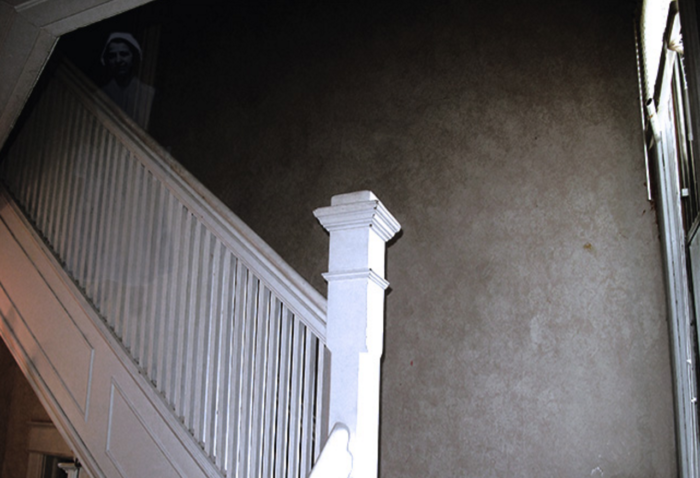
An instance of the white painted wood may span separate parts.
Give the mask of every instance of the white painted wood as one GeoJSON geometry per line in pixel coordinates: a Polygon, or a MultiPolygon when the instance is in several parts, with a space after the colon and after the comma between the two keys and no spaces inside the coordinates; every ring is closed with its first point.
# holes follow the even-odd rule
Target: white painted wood
{"type": "MultiPolygon", "coordinates": [[[[666,47],[662,33],[657,39],[649,38],[647,42],[658,42],[653,48],[661,52],[661,61],[653,59],[658,66],[658,74],[652,80],[649,90],[659,90],[658,105],[651,102],[650,109],[658,106],[654,121],[647,122],[653,133],[652,144],[648,147],[657,180],[657,206],[666,279],[666,290],[674,385],[676,424],[680,477],[696,478],[700,475],[700,456],[697,439],[698,435],[697,386],[695,356],[691,343],[695,338],[692,331],[693,316],[686,250],[686,237],[683,225],[680,190],[674,113],[673,109],[672,86],[676,53],[666,47]]],[[[668,36],[673,39],[680,31],[680,24],[677,17],[671,19],[671,29],[668,36]]],[[[664,4],[668,13],[668,1],[664,4]]]]}
{"type": "Polygon", "coordinates": [[[647,99],[653,97],[654,89],[661,63],[664,46],[663,38],[670,6],[671,0],[644,0],[641,3],[641,12],[639,16],[641,39],[641,45],[644,58],[644,68],[643,75],[644,87],[648,94],[647,99]]]}
{"type": "Polygon", "coordinates": [[[269,339],[268,335],[269,329],[270,292],[267,288],[263,288],[258,295],[257,311],[254,352],[253,383],[252,395],[254,404],[251,415],[251,435],[248,447],[249,463],[248,476],[255,475],[262,465],[263,441],[263,417],[266,412],[265,407],[265,372],[267,368],[267,357],[266,350],[269,339]]]}
{"type": "MultiPolygon", "coordinates": [[[[76,11],[64,8],[65,1],[27,3],[21,10],[23,18],[2,17],[3,25],[13,25],[3,40],[0,62],[5,68],[0,68],[0,82],[8,92],[2,102],[0,122],[0,138],[4,141],[54,44],[57,35],[144,2],[133,1],[85,2],[76,11]],[[18,54],[24,41],[32,35],[35,39],[28,42],[34,45],[18,54]],[[8,55],[14,59],[21,58],[13,68],[6,68],[8,55]],[[45,25],[45,29],[32,29],[32,24],[45,25]],[[18,25],[24,25],[26,33],[18,25]]],[[[286,297],[284,317],[306,317],[306,326],[322,339],[325,333],[324,318],[325,302],[287,268],[274,266],[278,262],[275,254],[264,248],[260,257],[252,252],[256,239],[244,225],[230,220],[230,214],[194,180],[185,173],[174,174],[178,169],[177,165],[169,160],[153,166],[150,152],[141,158],[150,172],[170,188],[178,199],[188,197],[193,200],[191,212],[201,220],[212,208],[218,215],[207,226],[223,242],[240,242],[245,252],[241,256],[242,262],[272,277],[268,285],[277,296],[286,297]]],[[[153,346],[153,362],[162,364],[153,371],[154,380],[161,370],[163,387],[171,389],[173,397],[181,382],[183,370],[170,362],[165,353],[159,355],[158,350],[172,349],[181,351],[184,346],[184,331],[175,329],[171,333],[164,324],[151,323],[148,328],[128,329],[131,316],[117,313],[107,322],[121,332],[128,331],[127,340],[135,346],[136,354],[143,357],[142,365],[147,368],[150,354],[147,350],[155,329],[164,340],[153,346]]],[[[99,230],[110,231],[109,238],[94,252],[88,248],[71,251],[72,256],[77,256],[78,272],[91,279],[91,264],[111,263],[113,271],[120,271],[124,266],[118,264],[116,255],[101,255],[100,251],[122,238],[116,231],[123,231],[134,217],[122,218],[113,203],[103,197],[104,208],[112,211],[105,229],[95,224],[99,230]],[[87,259],[94,253],[98,258],[93,262],[87,259]]],[[[32,191],[29,200],[36,214],[41,214],[47,229],[62,239],[67,238],[68,224],[57,224],[53,213],[42,214],[45,204],[51,212],[68,207],[69,214],[78,214],[80,210],[64,196],[59,194],[56,201],[46,199],[55,197],[58,191],[45,191],[40,188],[32,191]]],[[[140,308],[140,298],[135,291],[120,291],[111,281],[101,281],[98,285],[89,284],[94,292],[94,302],[110,311],[128,312],[132,307],[140,308]]],[[[123,143],[139,143],[148,145],[150,141],[137,133],[121,131],[108,139],[105,149],[123,151],[123,143]]],[[[176,268],[192,272],[190,263],[177,260],[177,243],[185,239],[176,233],[170,255],[176,268]]],[[[122,186],[126,164],[116,161],[110,165],[110,177],[117,178],[117,186],[122,186]]],[[[185,296],[183,304],[163,298],[162,309],[173,309],[174,316],[188,313],[181,306],[190,304],[185,296]]],[[[51,174],[63,179],[54,182],[73,186],[81,183],[76,177],[68,177],[66,170],[58,168],[51,174]]],[[[191,225],[192,218],[186,211],[181,210],[175,215],[177,227],[184,221],[191,225]]],[[[161,283],[157,288],[167,291],[166,297],[176,297],[174,283],[161,283]]],[[[352,274],[329,276],[330,280],[357,280],[356,270],[351,270],[352,274]]],[[[381,286],[383,269],[367,276],[381,286]]],[[[64,134],[59,141],[76,142],[79,138],[64,134]]],[[[94,189],[90,189],[85,195],[94,199],[94,189]]],[[[106,113],[106,118],[114,118],[118,113],[106,113]]],[[[78,215],[78,223],[82,224],[84,218],[78,215]]],[[[281,434],[276,441],[287,440],[281,434]]],[[[132,167],[128,174],[135,174],[132,167]]],[[[73,122],[78,116],[71,116],[73,122]]],[[[122,270],[121,277],[127,277],[122,270]]]]}
{"type": "Polygon", "coordinates": [[[148,3],[153,0],[40,0],[36,2],[25,2],[26,8],[17,9],[26,19],[40,27],[48,33],[57,37],[88,25],[138,7],[148,3]]]}
{"type": "Polygon", "coordinates": [[[348,428],[341,424],[337,424],[330,434],[325,446],[312,471],[308,478],[349,478],[353,465],[353,458],[348,448],[350,437],[350,432],[348,428]]]}
{"type": "MultiPolygon", "coordinates": [[[[204,458],[211,461],[222,475],[259,476],[263,469],[279,471],[279,476],[302,476],[308,472],[326,433],[326,363],[324,301],[254,234],[220,204],[194,180],[190,181],[171,158],[160,158],[146,136],[110,105],[66,66],[50,86],[2,166],[3,175],[16,199],[62,262],[66,271],[91,301],[139,374],[138,379],[158,393],[204,458]],[[55,198],[44,207],[44,198],[55,198]],[[274,383],[284,375],[284,384],[274,383]]],[[[125,392],[122,384],[112,384],[109,399],[109,460],[123,475],[133,473],[124,461],[125,451],[120,445],[126,436],[119,421],[144,425],[143,441],[150,443],[151,432],[125,392]]],[[[164,455],[163,466],[170,462],[168,450],[155,439],[151,453],[164,455]]],[[[67,390],[82,393],[78,382],[67,390]]]]}
{"type": "Polygon", "coordinates": [[[303,472],[312,468],[314,455],[313,451],[314,441],[314,400],[316,395],[315,390],[316,375],[308,373],[309,370],[313,370],[317,359],[318,346],[316,338],[306,332],[304,347],[304,381],[301,388],[302,401],[301,408],[301,413],[300,440],[301,448],[299,460],[299,469],[303,472]]]}
{"type": "Polygon", "coordinates": [[[676,392],[677,434],[679,446],[680,463],[683,477],[698,477],[698,450],[697,445],[698,421],[696,404],[697,394],[695,374],[694,355],[690,343],[692,339],[691,326],[690,292],[686,266],[685,237],[682,222],[674,133],[670,126],[673,120],[669,110],[664,108],[661,112],[664,129],[661,142],[657,144],[654,152],[659,166],[657,173],[661,179],[660,216],[663,233],[662,243],[666,264],[666,272],[670,280],[667,286],[669,321],[676,392]]]}
{"type": "Polygon", "coordinates": [[[58,463],[58,467],[66,473],[66,478],[78,478],[80,474],[80,467],[72,463],[58,463]]]}
{"type": "Polygon", "coordinates": [[[77,71],[67,68],[61,70],[60,76],[65,79],[67,86],[75,91],[86,108],[128,149],[135,152],[136,159],[167,188],[182,204],[186,204],[191,213],[200,221],[230,249],[237,251],[241,260],[252,268],[259,277],[323,340],[325,333],[325,299],[289,266],[246,225],[210,192],[185,170],[164,150],[139,128],[120,110],[111,106],[99,90],[81,79],[77,71]],[[131,128],[123,128],[125,123],[130,124],[131,128]]]}
{"type": "MultiPolygon", "coordinates": [[[[267,363],[265,392],[266,396],[265,400],[266,408],[264,415],[264,429],[271,431],[263,436],[262,450],[272,449],[275,442],[275,436],[282,432],[276,428],[276,419],[279,413],[278,403],[277,399],[279,387],[279,370],[282,365],[279,355],[281,334],[282,310],[282,306],[280,302],[276,297],[271,297],[270,328],[270,340],[268,341],[267,356],[267,363]]],[[[267,454],[262,457],[263,461],[261,466],[262,476],[271,476],[274,469],[274,456],[267,454]]]]}
{"type": "Polygon", "coordinates": [[[323,373],[318,373],[318,382],[316,386],[316,410],[315,414],[316,420],[315,427],[314,464],[318,459],[322,450],[322,446],[328,437],[329,424],[328,407],[325,405],[329,402],[330,390],[330,375],[331,371],[330,362],[330,352],[326,344],[319,342],[319,348],[318,352],[319,368],[323,373]]]}
{"type": "Polygon", "coordinates": [[[57,37],[37,27],[14,10],[1,9],[0,14],[6,15],[2,23],[9,26],[0,51],[0,146],[3,145],[23,108],[36,82],[57,41],[57,37]]]}
{"type": "Polygon", "coordinates": [[[302,326],[299,322],[295,320],[293,326],[291,356],[291,379],[289,409],[289,438],[290,444],[287,451],[287,473],[291,476],[297,476],[299,471],[299,449],[290,445],[296,443],[300,440],[300,433],[302,416],[301,411],[301,380],[303,372],[302,364],[303,362],[303,333],[302,326]]]}
{"type": "Polygon", "coordinates": [[[377,476],[378,454],[380,363],[383,345],[384,309],[385,288],[389,285],[384,278],[386,242],[400,230],[400,225],[376,197],[369,190],[332,197],[331,207],[318,209],[313,212],[330,234],[329,272],[324,276],[328,282],[328,318],[327,345],[332,353],[329,415],[332,426],[345,425],[350,431],[349,450],[353,457],[352,477],[372,478],[377,476]]]}
{"type": "MultiPolygon", "coordinates": [[[[292,335],[291,331],[294,324],[292,313],[284,306],[282,313],[282,328],[280,352],[280,359],[281,369],[279,375],[279,401],[278,406],[279,410],[285,410],[289,409],[290,397],[290,376],[292,368],[292,335]]],[[[283,431],[289,429],[288,428],[290,423],[290,413],[279,413],[277,417],[277,429],[283,432],[276,434],[276,446],[278,450],[289,450],[289,435],[283,431]]],[[[275,476],[287,476],[287,458],[285,452],[275,462],[275,476]]]]}
{"type": "MultiPolygon", "coordinates": [[[[53,254],[29,226],[3,191],[0,195],[0,321],[0,333],[47,410],[79,458],[95,477],[119,476],[114,460],[107,455],[109,417],[122,418],[110,404],[113,385],[118,385],[142,429],[129,431],[143,433],[155,444],[152,453],[167,453],[169,465],[182,470],[181,477],[216,476],[219,471],[202,456],[198,448],[170,414],[167,406],[158,395],[140,376],[134,364],[72,282],[61,269],[53,254]],[[94,352],[93,369],[87,378],[89,385],[89,398],[84,409],[74,399],[75,391],[66,385],[80,375],[70,368],[86,361],[72,359],[65,349],[52,351],[50,339],[38,339],[41,329],[50,330],[63,345],[76,341],[88,343],[94,352]],[[75,328],[47,327],[47,317],[52,325],[59,311],[75,324],[75,328]]],[[[172,476],[163,471],[150,476],[172,476]]]]}

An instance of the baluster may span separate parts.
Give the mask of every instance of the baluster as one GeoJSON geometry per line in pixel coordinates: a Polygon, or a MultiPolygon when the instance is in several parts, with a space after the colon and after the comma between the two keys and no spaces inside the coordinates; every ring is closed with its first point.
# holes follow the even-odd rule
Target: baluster
{"type": "Polygon", "coordinates": [[[209,358],[210,335],[212,318],[210,314],[211,291],[213,284],[213,259],[211,253],[214,237],[207,229],[202,226],[202,243],[201,241],[199,276],[197,294],[197,321],[195,329],[197,335],[195,357],[196,355],[195,367],[193,371],[193,378],[196,384],[193,391],[193,429],[200,444],[204,444],[206,413],[206,396],[208,389],[209,370],[211,365],[209,358]]]}
{"type": "Polygon", "coordinates": [[[184,420],[184,397],[185,377],[184,368],[186,364],[182,358],[187,356],[188,338],[188,332],[187,328],[189,315],[190,288],[191,280],[190,274],[192,260],[191,251],[193,239],[193,218],[190,212],[182,208],[182,237],[180,250],[175,253],[181,255],[178,288],[178,313],[175,320],[177,333],[175,350],[172,359],[175,373],[173,384],[173,398],[175,402],[178,415],[184,420]]]}
{"type": "Polygon", "coordinates": [[[108,153],[110,145],[110,133],[102,127],[99,141],[98,168],[95,178],[94,185],[95,194],[94,199],[94,213],[91,222],[90,230],[88,234],[92,241],[91,254],[87,255],[84,272],[86,287],[89,296],[97,307],[101,307],[97,301],[98,296],[98,265],[101,260],[102,241],[104,241],[104,209],[110,187],[107,185],[108,171],[111,165],[112,159],[108,153]]]}
{"type": "Polygon", "coordinates": [[[165,316],[170,325],[165,331],[167,339],[166,345],[164,346],[161,359],[163,388],[170,404],[176,409],[177,372],[174,360],[182,352],[178,349],[182,313],[182,304],[184,300],[181,285],[183,278],[184,261],[182,256],[185,249],[183,242],[184,238],[183,234],[186,211],[173,197],[171,201],[172,215],[172,256],[173,260],[172,267],[172,273],[169,281],[168,294],[170,301],[166,302],[168,312],[165,316]]]}
{"type": "Polygon", "coordinates": [[[230,256],[224,245],[217,238],[214,257],[217,265],[216,272],[216,287],[212,287],[212,320],[214,320],[212,335],[213,346],[211,350],[210,359],[213,365],[211,369],[208,401],[207,439],[208,443],[207,451],[210,456],[221,469],[223,465],[223,455],[221,443],[225,441],[222,435],[223,429],[221,416],[225,415],[227,406],[222,401],[222,395],[227,388],[225,376],[228,359],[227,350],[227,333],[230,323],[230,315],[228,304],[233,291],[230,287],[230,273],[229,260],[230,256]]]}
{"type": "Polygon", "coordinates": [[[317,363],[317,340],[308,329],[305,331],[304,362],[304,371],[302,395],[301,424],[300,470],[302,475],[306,476],[311,468],[313,457],[313,440],[314,418],[313,414],[314,406],[316,378],[315,367],[317,363]]]}
{"type": "Polygon", "coordinates": [[[147,231],[147,219],[146,215],[149,203],[148,171],[138,162],[136,193],[135,213],[132,226],[134,230],[129,249],[129,265],[128,265],[130,281],[128,285],[128,304],[126,312],[127,326],[124,337],[134,359],[140,366],[141,358],[140,353],[141,331],[143,324],[142,308],[144,301],[144,291],[146,282],[145,271],[146,267],[145,260],[145,243],[147,231]]]}
{"type": "Polygon", "coordinates": [[[181,366],[182,386],[181,394],[182,398],[182,415],[185,419],[185,423],[189,430],[193,431],[193,419],[192,406],[194,390],[193,369],[196,359],[197,330],[196,326],[197,314],[197,299],[196,294],[199,275],[199,254],[201,241],[200,226],[189,213],[188,218],[191,222],[191,227],[189,231],[191,235],[190,249],[188,253],[188,266],[189,274],[187,279],[185,295],[187,299],[184,320],[184,327],[185,335],[182,340],[184,344],[182,357],[186,357],[181,366]]]}
{"type": "Polygon", "coordinates": [[[96,182],[93,177],[96,168],[99,162],[95,160],[94,146],[95,138],[98,133],[97,123],[91,115],[88,122],[90,131],[89,136],[89,143],[85,148],[85,162],[83,184],[82,190],[78,202],[76,232],[76,236],[73,240],[74,273],[74,277],[84,289],[86,281],[84,269],[86,254],[91,247],[92,239],[89,234],[90,229],[89,224],[92,214],[92,210],[94,203],[93,193],[96,182]]]}
{"type": "Polygon", "coordinates": [[[150,338],[149,332],[152,325],[152,318],[149,312],[154,299],[151,295],[151,289],[155,275],[154,270],[154,258],[152,254],[152,247],[154,232],[154,227],[157,221],[156,211],[157,199],[157,184],[150,172],[146,170],[143,181],[143,192],[144,202],[141,207],[143,211],[142,222],[140,226],[142,233],[139,243],[140,253],[137,260],[139,267],[139,283],[138,287],[139,293],[139,299],[138,308],[135,314],[137,326],[135,333],[136,338],[135,347],[136,352],[133,356],[138,357],[139,364],[143,371],[148,371],[148,342],[150,338]]]}
{"type": "Polygon", "coordinates": [[[163,250],[166,246],[163,242],[164,235],[163,231],[168,212],[166,206],[167,191],[158,180],[152,177],[152,183],[154,202],[153,210],[151,215],[153,223],[149,238],[149,262],[151,266],[149,273],[149,285],[146,303],[147,307],[144,346],[142,365],[152,383],[156,385],[156,367],[157,361],[156,357],[160,339],[159,332],[160,324],[163,319],[161,307],[163,298],[162,297],[165,293],[162,285],[165,280],[165,276],[162,272],[163,264],[163,250]]]}
{"type": "Polygon", "coordinates": [[[280,355],[279,389],[278,396],[277,432],[275,449],[276,453],[275,462],[275,476],[282,477],[287,476],[287,458],[290,445],[290,415],[289,408],[291,392],[291,383],[293,348],[293,339],[292,335],[294,328],[294,317],[292,313],[288,308],[283,306],[282,313],[282,321],[280,355]]]}
{"type": "Polygon", "coordinates": [[[252,418],[252,396],[255,358],[256,320],[258,302],[259,284],[257,278],[248,270],[248,287],[246,291],[246,301],[243,348],[244,352],[241,370],[243,375],[242,379],[241,394],[242,400],[241,407],[240,452],[241,456],[240,467],[240,476],[248,476],[249,470],[249,449],[251,436],[252,418]]]}
{"type": "Polygon", "coordinates": [[[299,465],[300,441],[302,417],[302,390],[304,347],[305,343],[304,338],[305,332],[305,328],[295,315],[292,337],[292,344],[290,397],[289,412],[290,416],[289,423],[289,446],[287,452],[287,473],[291,476],[299,476],[299,465]]]}
{"type": "Polygon", "coordinates": [[[223,271],[223,279],[222,288],[226,293],[222,297],[222,345],[219,358],[220,366],[220,385],[217,400],[217,434],[215,454],[219,467],[227,473],[230,468],[228,457],[229,443],[234,432],[229,426],[231,410],[231,405],[233,401],[232,393],[233,371],[231,365],[234,353],[233,347],[234,343],[234,306],[236,298],[236,259],[230,252],[226,250],[223,271]]]}
{"type": "Polygon", "coordinates": [[[223,345],[223,297],[229,294],[228,290],[224,288],[225,277],[224,264],[226,256],[225,249],[217,238],[213,236],[214,246],[212,257],[213,266],[209,318],[210,316],[209,347],[207,391],[205,402],[205,438],[206,450],[210,457],[215,457],[217,434],[217,407],[220,384],[220,370],[222,365],[220,359],[220,352],[223,345]]]}
{"type": "Polygon", "coordinates": [[[63,189],[60,201],[60,207],[59,211],[60,219],[55,248],[57,252],[62,258],[65,264],[67,263],[66,250],[66,244],[70,222],[71,201],[75,187],[75,179],[76,163],[75,152],[82,124],[82,119],[85,113],[84,109],[79,104],[74,103],[75,107],[71,116],[71,126],[68,137],[64,157],[64,173],[60,183],[63,189]]]}
{"type": "Polygon", "coordinates": [[[280,353],[282,318],[282,305],[279,299],[273,296],[270,317],[270,329],[267,350],[267,364],[265,394],[265,413],[263,426],[264,438],[262,449],[265,453],[263,459],[261,476],[266,477],[271,476],[274,468],[276,438],[278,431],[276,427],[278,414],[282,413],[278,407],[279,376],[281,363],[280,353]]]}
{"type": "Polygon", "coordinates": [[[48,205],[48,198],[54,186],[50,179],[55,167],[53,154],[60,139],[58,131],[60,122],[60,117],[64,112],[60,104],[61,103],[60,90],[57,85],[51,84],[47,90],[49,92],[46,99],[48,103],[47,120],[48,128],[45,142],[46,150],[44,153],[44,160],[41,173],[42,177],[38,201],[36,217],[37,228],[46,236],[48,220],[47,211],[48,205]]]}
{"type": "Polygon", "coordinates": [[[265,385],[265,372],[267,368],[267,355],[266,350],[269,339],[270,317],[270,307],[271,293],[267,287],[263,287],[258,296],[258,303],[255,321],[256,335],[254,360],[254,366],[251,370],[254,379],[251,394],[252,412],[250,429],[251,433],[250,444],[248,448],[249,460],[249,476],[259,476],[263,447],[263,416],[266,411],[264,407],[265,385]]]}
{"type": "Polygon", "coordinates": [[[61,119],[56,124],[58,138],[55,150],[52,156],[53,171],[50,177],[51,190],[48,201],[47,210],[47,224],[43,232],[56,251],[57,239],[57,225],[59,221],[60,204],[59,199],[61,195],[63,184],[60,179],[65,172],[64,161],[67,139],[69,135],[72,122],[72,112],[74,108],[73,103],[69,101],[68,94],[65,89],[60,89],[60,99],[58,107],[61,113],[60,115],[61,119]]]}
{"type": "Polygon", "coordinates": [[[133,253],[132,246],[134,242],[133,238],[136,233],[136,229],[134,225],[135,207],[137,203],[135,191],[138,177],[137,172],[138,166],[134,164],[129,153],[128,158],[125,162],[125,191],[124,202],[119,226],[117,230],[119,237],[114,253],[115,266],[113,270],[117,273],[114,289],[115,293],[115,308],[114,312],[115,332],[119,338],[123,340],[124,344],[128,349],[128,335],[126,331],[126,316],[128,312],[128,293],[130,257],[133,253]]]}
{"type": "Polygon", "coordinates": [[[125,200],[128,190],[126,183],[128,179],[128,151],[115,141],[114,150],[116,176],[115,183],[110,194],[110,207],[109,211],[110,219],[107,225],[107,230],[105,250],[105,267],[103,271],[103,301],[106,305],[104,313],[107,318],[111,327],[119,337],[117,321],[121,295],[121,288],[118,281],[122,278],[121,273],[123,269],[121,252],[124,248],[124,242],[128,232],[125,228],[128,213],[125,209],[125,200]]]}
{"type": "Polygon", "coordinates": [[[328,402],[330,379],[330,353],[325,344],[318,340],[318,360],[316,372],[317,382],[315,393],[315,411],[314,446],[313,461],[316,462],[322,450],[322,446],[325,442],[327,438],[328,425],[328,409],[326,406],[328,402]]]}
{"type": "Polygon", "coordinates": [[[234,313],[234,342],[231,367],[233,379],[231,386],[231,408],[235,413],[231,413],[229,430],[231,435],[229,448],[230,465],[226,468],[231,471],[231,476],[242,476],[240,469],[240,455],[244,440],[242,435],[243,429],[246,425],[242,418],[241,412],[245,398],[243,389],[246,372],[244,365],[245,361],[246,350],[244,346],[246,338],[246,315],[248,282],[249,278],[248,269],[238,260],[236,267],[236,277],[234,313]]]}
{"type": "Polygon", "coordinates": [[[148,373],[151,381],[159,391],[163,392],[160,376],[158,353],[164,345],[163,325],[167,317],[164,306],[167,299],[167,284],[170,277],[163,271],[173,258],[163,256],[169,251],[169,238],[166,234],[166,226],[170,216],[169,197],[168,190],[158,181],[154,181],[158,194],[158,211],[155,228],[151,242],[151,246],[153,253],[154,266],[153,279],[150,297],[148,302],[150,322],[149,335],[150,339],[148,347],[148,373]]]}
{"type": "Polygon", "coordinates": [[[69,208],[66,234],[64,246],[60,251],[65,259],[67,269],[74,277],[77,270],[77,257],[78,245],[82,240],[80,227],[82,223],[85,190],[88,165],[90,139],[93,129],[93,124],[87,110],[82,107],[80,121],[78,127],[77,147],[74,154],[73,173],[71,179],[69,208]]]}
{"type": "Polygon", "coordinates": [[[35,185],[36,189],[33,199],[32,216],[37,227],[42,231],[43,219],[43,205],[47,184],[47,167],[50,162],[50,152],[53,145],[53,137],[52,132],[53,128],[53,111],[55,111],[55,96],[52,84],[47,88],[48,94],[43,96],[39,110],[38,115],[41,115],[42,119],[39,136],[41,140],[40,144],[37,150],[36,181],[35,185]]]}
{"type": "Polygon", "coordinates": [[[32,175],[37,154],[37,149],[41,143],[41,138],[39,138],[39,126],[42,120],[37,115],[33,115],[29,122],[32,123],[28,126],[29,134],[29,138],[26,145],[20,166],[20,174],[18,184],[20,193],[19,197],[24,207],[25,211],[31,212],[31,197],[33,189],[32,184],[32,175]]]}

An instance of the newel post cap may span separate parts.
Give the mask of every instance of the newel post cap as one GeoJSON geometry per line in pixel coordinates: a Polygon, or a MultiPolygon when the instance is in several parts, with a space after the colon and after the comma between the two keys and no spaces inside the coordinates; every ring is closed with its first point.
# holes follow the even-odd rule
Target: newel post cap
{"type": "Polygon", "coordinates": [[[370,191],[359,191],[350,193],[333,196],[331,200],[331,206],[315,209],[314,214],[324,228],[329,232],[341,230],[368,227],[377,233],[384,242],[389,241],[401,228],[400,224],[375,195],[370,191]]]}

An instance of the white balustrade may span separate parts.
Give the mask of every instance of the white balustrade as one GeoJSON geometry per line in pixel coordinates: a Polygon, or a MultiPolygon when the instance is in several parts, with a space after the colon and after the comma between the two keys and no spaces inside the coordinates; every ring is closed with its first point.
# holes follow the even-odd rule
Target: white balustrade
{"type": "Polygon", "coordinates": [[[2,162],[2,176],[10,192],[140,369],[223,475],[229,476],[306,477],[327,435],[326,350],[325,300],[242,222],[117,109],[108,105],[106,98],[69,67],[63,65],[47,87],[2,162]]]}
{"type": "Polygon", "coordinates": [[[386,244],[401,226],[370,191],[333,196],[331,206],[313,212],[330,234],[327,316],[326,301],[240,220],[71,67],[63,65],[47,87],[2,162],[2,178],[12,195],[141,371],[224,476],[303,477],[313,469],[312,478],[353,477],[371,478],[377,476],[380,368],[383,343],[386,244]]]}

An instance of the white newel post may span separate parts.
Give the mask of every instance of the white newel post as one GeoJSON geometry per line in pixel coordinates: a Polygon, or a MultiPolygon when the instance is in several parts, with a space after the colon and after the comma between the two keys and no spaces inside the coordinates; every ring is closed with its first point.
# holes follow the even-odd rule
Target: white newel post
{"type": "Polygon", "coordinates": [[[373,193],[363,191],[334,196],[329,207],[317,209],[314,214],[330,235],[329,271],[324,276],[328,283],[327,345],[331,353],[331,364],[329,426],[345,425],[350,432],[349,450],[352,455],[352,478],[372,478],[377,476],[378,452],[380,361],[383,349],[384,308],[385,290],[389,283],[384,279],[386,243],[400,230],[400,225],[373,193]]]}

